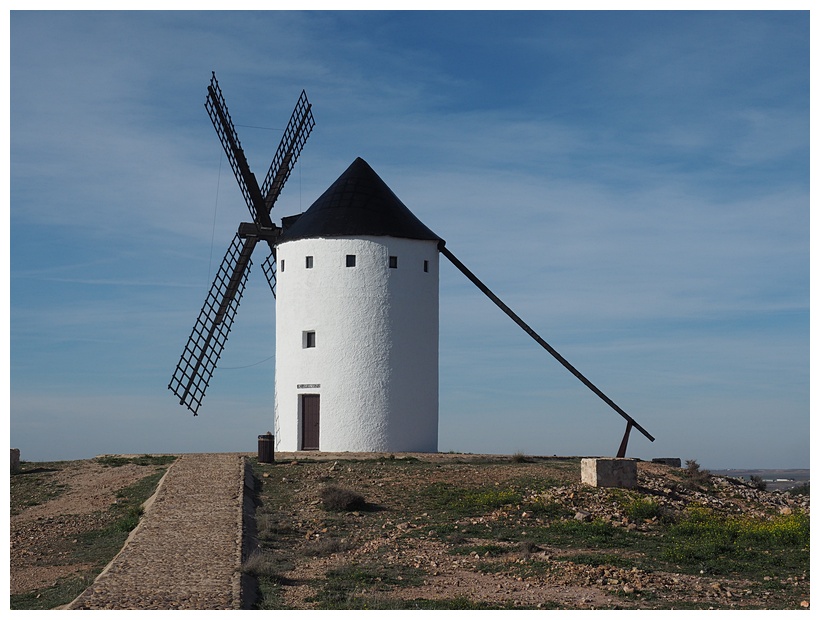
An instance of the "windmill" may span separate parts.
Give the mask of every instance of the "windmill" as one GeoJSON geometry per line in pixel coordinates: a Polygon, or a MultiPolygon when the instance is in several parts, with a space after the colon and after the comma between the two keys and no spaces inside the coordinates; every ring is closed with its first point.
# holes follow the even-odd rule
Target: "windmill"
{"type": "Polygon", "coordinates": [[[241,223],[224,257],[182,354],[168,387],[179,399],[180,404],[186,406],[196,416],[227,339],[241,299],[251,266],[251,257],[257,244],[261,241],[267,243],[270,252],[261,266],[275,298],[276,266],[276,241],[283,229],[273,224],[270,214],[315,123],[306,93],[302,91],[261,187],[249,167],[215,75],[212,73],[205,105],[246,202],[253,221],[241,223]]]}
{"type": "Polygon", "coordinates": [[[522,320],[447,248],[445,242],[417,219],[367,163],[359,157],[303,214],[283,219],[283,227],[276,227],[269,218],[271,209],[314,123],[303,91],[261,190],[248,167],[214,76],[208,91],[207,107],[255,222],[242,223],[222,264],[169,387],[195,416],[230,330],[250,266],[250,256],[258,240],[267,242],[271,251],[263,266],[272,291],[278,289],[276,318],[275,433],[277,450],[437,452],[438,430],[438,258],[443,255],[535,341],[627,422],[617,455],[623,458],[633,427],[653,442],[650,434],[522,320]]]}

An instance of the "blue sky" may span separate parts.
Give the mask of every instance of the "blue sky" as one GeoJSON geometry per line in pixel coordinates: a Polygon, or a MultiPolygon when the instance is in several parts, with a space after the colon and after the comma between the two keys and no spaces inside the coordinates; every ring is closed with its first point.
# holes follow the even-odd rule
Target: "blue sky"
{"type": "MultiPolygon", "coordinates": [[[[275,305],[261,271],[259,252],[234,328],[198,418],[180,406],[166,387],[220,260],[247,211],[203,106],[211,70],[216,72],[251,167],[262,179],[297,97],[304,87],[313,105],[316,126],[274,211],[276,218],[304,211],[357,156],[363,157],[422,221],[447,241],[447,246],[546,340],[657,438],[653,444],[633,430],[629,456],[693,458],[706,468],[809,467],[809,434],[809,12],[592,12],[219,12],[12,12],[10,19],[10,442],[26,460],[78,459],[105,453],[256,451],[256,435],[272,430],[275,305]]],[[[624,421],[525,335],[449,263],[441,262],[440,449],[444,451],[614,456],[624,429],[624,421]]]]}

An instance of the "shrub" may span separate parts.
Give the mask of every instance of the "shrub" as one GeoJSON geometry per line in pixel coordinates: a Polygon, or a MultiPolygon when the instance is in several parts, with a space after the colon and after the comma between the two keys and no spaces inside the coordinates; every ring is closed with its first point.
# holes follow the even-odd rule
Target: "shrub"
{"type": "Polygon", "coordinates": [[[520,548],[521,554],[523,558],[528,558],[531,554],[536,552],[540,550],[540,547],[536,543],[531,540],[525,540],[520,542],[520,548]]]}
{"type": "Polygon", "coordinates": [[[711,474],[709,470],[701,469],[700,465],[694,460],[687,460],[685,463],[686,467],[684,473],[687,485],[691,487],[696,487],[709,484],[711,474]]]}
{"type": "Polygon", "coordinates": [[[289,560],[282,558],[278,558],[271,554],[264,551],[257,550],[252,553],[242,565],[241,569],[243,573],[258,577],[265,577],[277,580],[281,580],[280,574],[294,569],[295,565],[289,560]]]}
{"type": "Polygon", "coordinates": [[[343,552],[352,549],[353,545],[347,540],[334,537],[331,537],[309,542],[305,545],[302,550],[303,555],[311,557],[320,557],[329,556],[335,553],[343,552]]]}
{"type": "Polygon", "coordinates": [[[793,496],[798,495],[804,495],[809,496],[809,486],[810,488],[809,482],[807,482],[792,488],[788,489],[788,493],[793,496]]]}
{"type": "Polygon", "coordinates": [[[321,500],[325,509],[333,511],[352,511],[366,509],[367,503],[362,495],[351,490],[333,485],[325,486],[321,491],[321,500]]]}
{"type": "Polygon", "coordinates": [[[761,477],[756,475],[750,476],[750,481],[752,485],[756,489],[765,491],[767,487],[766,483],[761,477]]]}

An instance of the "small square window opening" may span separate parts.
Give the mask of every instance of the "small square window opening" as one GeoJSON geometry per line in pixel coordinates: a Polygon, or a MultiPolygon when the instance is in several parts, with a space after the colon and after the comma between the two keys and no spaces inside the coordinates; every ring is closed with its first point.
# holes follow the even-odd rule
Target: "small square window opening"
{"type": "Polygon", "coordinates": [[[389,256],[389,268],[394,269],[398,268],[397,267],[397,256],[389,256]]]}
{"type": "Polygon", "coordinates": [[[356,265],[356,255],[346,255],[346,266],[349,267],[355,267],[356,265]]]}
{"type": "Polygon", "coordinates": [[[310,269],[313,268],[313,256],[306,256],[305,260],[305,264],[306,268],[310,269]]]}
{"type": "Polygon", "coordinates": [[[304,331],[303,334],[303,348],[316,348],[316,335],[315,331],[304,331]]]}

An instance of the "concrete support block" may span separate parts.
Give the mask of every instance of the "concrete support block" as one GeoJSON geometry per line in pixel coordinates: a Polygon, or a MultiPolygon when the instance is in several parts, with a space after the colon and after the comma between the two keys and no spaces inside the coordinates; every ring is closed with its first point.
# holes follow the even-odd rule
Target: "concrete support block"
{"type": "Polygon", "coordinates": [[[20,450],[12,447],[10,457],[11,459],[10,464],[10,468],[11,472],[15,472],[19,470],[20,464],[20,450]]]}
{"type": "Polygon", "coordinates": [[[633,488],[637,486],[637,460],[628,458],[583,458],[581,462],[581,482],[596,487],[610,487],[633,488]]]}

